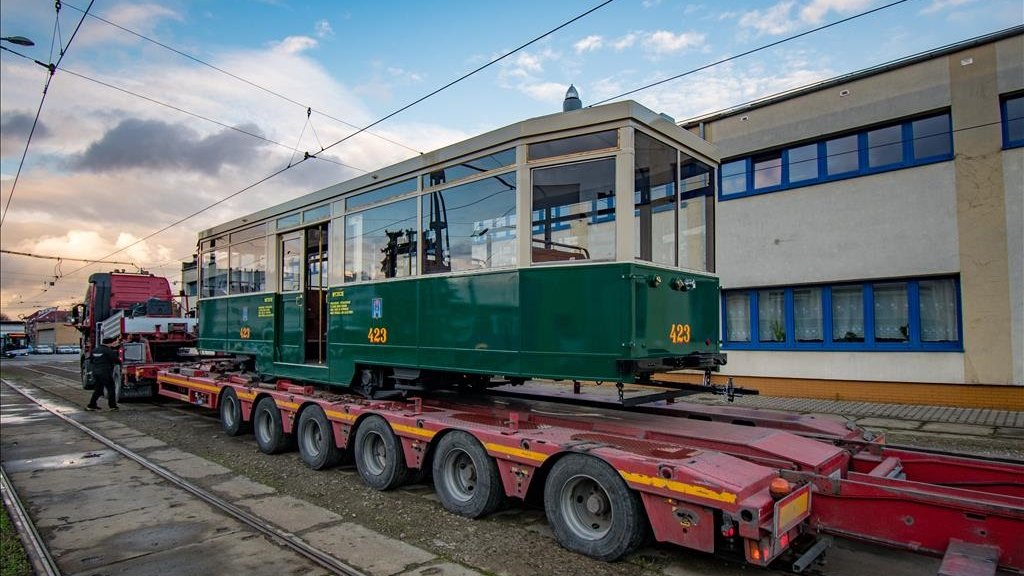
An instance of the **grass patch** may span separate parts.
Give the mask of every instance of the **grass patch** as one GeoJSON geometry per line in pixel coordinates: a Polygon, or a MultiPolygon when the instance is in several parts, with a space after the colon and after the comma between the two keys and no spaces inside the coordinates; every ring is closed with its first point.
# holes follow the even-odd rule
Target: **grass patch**
{"type": "Polygon", "coordinates": [[[6,506],[3,506],[3,510],[0,516],[0,576],[31,576],[32,571],[20,539],[7,511],[6,506]]]}

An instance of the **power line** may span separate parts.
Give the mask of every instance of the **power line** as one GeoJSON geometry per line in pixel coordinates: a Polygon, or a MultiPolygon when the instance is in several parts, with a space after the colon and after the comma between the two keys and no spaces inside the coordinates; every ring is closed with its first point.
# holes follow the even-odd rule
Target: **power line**
{"type": "MultiPolygon", "coordinates": [[[[41,112],[48,90],[56,69],[60,64],[67,51],[82,25],[95,0],[91,0],[77,26],[65,46],[60,50],[57,62],[48,65],[49,73],[43,88],[43,93],[23,151],[9,195],[0,218],[0,228],[3,225],[16,189],[25,161],[41,112]]],[[[59,31],[59,12],[61,4],[58,0],[56,5],[58,28],[59,31]]],[[[51,61],[52,59],[52,42],[51,44],[51,61]]]]}
{"type": "MultiPolygon", "coordinates": [[[[61,70],[71,75],[100,85],[147,101],[217,125],[278,146],[296,153],[298,149],[266,137],[185,109],[127,89],[63,68],[61,70]]],[[[355,167],[329,157],[319,159],[351,169],[365,173],[370,171],[361,168],[355,167]]]]}
{"type": "Polygon", "coordinates": [[[628,91],[592,104],[588,107],[595,106],[681,78],[743,57],[828,28],[907,2],[909,0],[897,0],[888,4],[842,19],[775,41],[741,53],[721,59],[687,71],[628,91]]]}
{"type": "Polygon", "coordinates": [[[358,130],[354,133],[339,140],[323,149],[327,150],[383,122],[421,102],[485,69],[533,44],[582,18],[609,4],[615,0],[606,0],[600,4],[569,20],[507,53],[486,63],[441,87],[394,111],[358,130]]]}
{"type": "MultiPolygon", "coordinates": [[[[89,16],[132,35],[161,47],[190,60],[214,70],[288,102],[299,106],[354,129],[359,127],[344,120],[314,109],[310,106],[302,103],[214,65],[187,53],[137,32],[112,22],[94,14],[89,14],[89,16]]],[[[373,132],[367,132],[368,134],[421,155],[423,152],[395,140],[373,132]]],[[[80,9],[68,3],[69,8],[81,11],[80,9]]]]}
{"type": "MultiPolygon", "coordinates": [[[[61,66],[60,70],[70,75],[123,93],[176,111],[222,127],[283,148],[293,153],[298,152],[298,148],[294,148],[264,136],[208,117],[159,100],[85,75],[61,66]]],[[[320,157],[319,159],[344,167],[365,173],[370,171],[353,166],[329,157],[320,157]]],[[[23,54],[0,46],[4,50],[23,58],[31,60],[41,65],[46,65],[23,54]]]]}
{"type": "MultiPolygon", "coordinates": [[[[400,108],[372,123],[322,149],[321,152],[333,147],[406,110],[523,49],[595,11],[615,0],[606,0],[600,4],[540,35],[509,52],[489,62],[400,108]]],[[[182,223],[259,185],[308,160],[318,156],[307,152],[302,158],[249,185],[144,237],[99,259],[103,260],[119,253],[182,223]]],[[[92,265],[87,264],[65,275],[70,276],[92,265]]]]}
{"type": "Polygon", "coordinates": [[[134,262],[133,262],[98,260],[84,259],[35,254],[4,249],[0,249],[0,253],[22,256],[40,259],[45,259],[63,261],[69,261],[95,263],[125,264],[127,265],[136,266],[134,262]]]}

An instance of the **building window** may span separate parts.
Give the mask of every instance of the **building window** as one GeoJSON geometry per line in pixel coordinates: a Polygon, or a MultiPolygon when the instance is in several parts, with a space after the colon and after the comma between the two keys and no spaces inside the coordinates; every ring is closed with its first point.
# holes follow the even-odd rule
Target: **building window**
{"type": "Polygon", "coordinates": [[[818,144],[813,144],[789,149],[787,156],[788,182],[801,182],[818,178],[819,173],[818,168],[818,144]]]}
{"type": "Polygon", "coordinates": [[[753,161],[754,179],[754,189],[761,189],[775,187],[781,185],[782,181],[782,164],[781,153],[777,152],[771,154],[755,157],[753,161]]]}
{"type": "Polygon", "coordinates": [[[750,298],[748,293],[744,291],[733,291],[725,294],[726,326],[726,340],[730,342],[750,342],[750,298]]]}
{"type": "Polygon", "coordinates": [[[902,137],[902,125],[895,125],[867,132],[868,168],[879,168],[903,162],[902,137]]]}
{"type": "Polygon", "coordinates": [[[824,312],[822,302],[822,289],[818,287],[793,288],[794,326],[794,337],[797,342],[823,342],[823,330],[824,312]]]}
{"type": "Polygon", "coordinates": [[[723,297],[724,348],[738,350],[900,351],[962,351],[959,286],[958,278],[949,277],[828,285],[726,290],[723,297]]]}
{"type": "Polygon", "coordinates": [[[832,331],[832,342],[864,342],[864,315],[862,286],[840,286],[832,289],[831,293],[832,331]]]}
{"type": "Polygon", "coordinates": [[[1010,148],[1024,146],[1024,93],[1003,97],[1001,108],[1002,114],[1002,127],[1004,148],[1010,148]]]}
{"type": "Polygon", "coordinates": [[[760,342],[786,342],[785,322],[785,291],[780,289],[758,290],[758,333],[760,342]]]}
{"type": "MultiPolygon", "coordinates": [[[[720,199],[724,200],[827,182],[913,166],[949,160],[953,158],[951,120],[948,112],[900,122],[757,154],[724,162],[721,169],[720,199]]],[[[1024,118],[1015,127],[1019,145],[1024,144],[1024,118]]],[[[1024,108],[1022,104],[1009,99],[1004,102],[1004,119],[1009,108],[1024,108]]],[[[1008,130],[1004,120],[1004,133],[1008,130]]]]}
{"type": "Polygon", "coordinates": [[[721,186],[723,195],[729,195],[743,193],[748,189],[747,178],[747,160],[739,160],[730,162],[723,163],[721,167],[722,181],[721,186]]]}

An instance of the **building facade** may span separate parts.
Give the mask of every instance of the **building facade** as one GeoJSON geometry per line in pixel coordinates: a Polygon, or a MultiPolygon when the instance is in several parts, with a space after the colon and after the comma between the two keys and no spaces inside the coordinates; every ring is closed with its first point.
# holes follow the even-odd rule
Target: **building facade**
{"type": "Polygon", "coordinates": [[[68,324],[70,312],[53,308],[44,308],[26,317],[25,322],[28,337],[32,345],[36,346],[40,345],[59,346],[69,345],[74,346],[80,344],[80,335],[77,329],[68,324]]]}
{"type": "Polygon", "coordinates": [[[1024,385],[1024,27],[1019,27],[681,123],[718,146],[723,158],[716,205],[716,270],[722,281],[722,343],[730,358],[725,373],[756,378],[824,381],[852,385],[883,382],[1024,385]]]}

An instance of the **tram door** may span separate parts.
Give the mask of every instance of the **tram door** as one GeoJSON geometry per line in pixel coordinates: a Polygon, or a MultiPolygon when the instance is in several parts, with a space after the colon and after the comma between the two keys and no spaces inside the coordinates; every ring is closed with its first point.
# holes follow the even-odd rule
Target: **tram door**
{"type": "Polygon", "coordinates": [[[284,234],[279,237],[281,258],[279,286],[280,290],[281,312],[278,316],[277,362],[298,364],[322,364],[326,362],[326,346],[327,316],[326,299],[328,287],[328,223],[284,234]]]}

